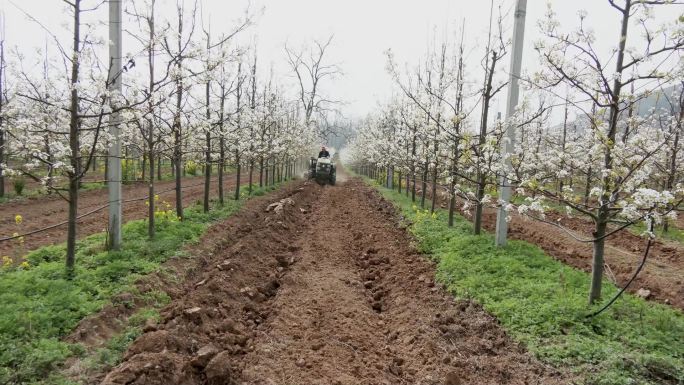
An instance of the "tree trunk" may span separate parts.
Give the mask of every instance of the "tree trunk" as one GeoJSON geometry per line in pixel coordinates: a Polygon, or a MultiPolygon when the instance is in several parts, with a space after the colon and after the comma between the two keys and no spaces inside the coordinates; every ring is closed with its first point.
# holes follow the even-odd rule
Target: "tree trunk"
{"type": "Polygon", "coordinates": [[[204,169],[205,173],[204,187],[203,208],[205,213],[209,211],[210,184],[211,174],[211,135],[208,130],[205,135],[205,143],[206,147],[205,158],[205,165],[204,169]]]}
{"type": "Polygon", "coordinates": [[[148,198],[149,202],[148,213],[148,237],[151,239],[155,237],[155,207],[156,203],[155,196],[154,173],[155,168],[154,161],[154,148],[152,123],[150,122],[148,143],[149,163],[148,168],[149,166],[148,180],[149,184],[148,189],[148,198]]]}
{"type": "Polygon", "coordinates": [[[423,172],[422,177],[422,182],[421,186],[422,190],[421,199],[420,206],[421,204],[421,209],[425,209],[425,204],[427,192],[427,184],[428,170],[428,166],[429,160],[426,160],[424,164],[423,172]]]}
{"type": "Polygon", "coordinates": [[[482,223],[483,205],[482,200],[484,196],[485,186],[485,177],[484,172],[478,170],[477,185],[477,190],[476,197],[477,197],[475,218],[474,229],[474,234],[477,235],[481,234],[482,223]]]}
{"type": "MultiPolygon", "coordinates": [[[[143,155],[141,169],[141,179],[142,181],[146,180],[147,160],[147,155],[145,152],[143,155]]],[[[95,170],[94,164],[93,167],[95,170]]]]}
{"type": "Polygon", "coordinates": [[[248,180],[249,184],[248,189],[248,195],[252,196],[253,186],[253,179],[254,163],[250,155],[249,171],[249,175],[248,180]]]}
{"type": "Polygon", "coordinates": [[[225,156],[225,138],[222,134],[219,140],[219,153],[218,180],[218,193],[219,203],[222,207],[224,204],[224,178],[225,156]]]}
{"type": "MultiPolygon", "coordinates": [[[[174,138],[175,191],[176,199],[175,203],[177,216],[179,220],[183,220],[182,185],[182,178],[185,174],[183,165],[182,152],[181,117],[182,113],[183,79],[180,74],[182,74],[182,62],[183,58],[182,55],[175,59],[175,66],[179,77],[175,80],[176,90],[176,102],[173,126],[174,138]]],[[[183,31],[183,20],[181,14],[179,14],[178,21],[178,35],[177,48],[179,54],[183,51],[181,38],[183,31]]]]}
{"type": "Polygon", "coordinates": [[[271,180],[271,185],[275,185],[276,177],[275,179],[276,167],[276,159],[274,158],[273,157],[272,162],[271,180]]]}
{"type": "MultiPolygon", "coordinates": [[[[672,150],[670,156],[670,168],[668,178],[666,184],[666,188],[668,191],[672,191],[677,173],[677,157],[679,149],[680,132],[682,127],[682,121],[684,121],[684,89],[682,89],[682,95],[680,95],[679,117],[675,129],[675,136],[673,142],[672,150]]],[[[663,232],[669,232],[669,223],[668,218],[664,218],[663,225],[663,232]]]]}
{"type": "MultiPolygon", "coordinates": [[[[566,143],[567,137],[567,131],[568,109],[568,101],[566,100],[564,112],[564,117],[562,133],[561,142],[561,148],[563,155],[565,152],[566,143]]],[[[559,178],[558,188],[558,192],[560,196],[562,196],[564,187],[564,182],[563,178],[559,178]]],[[[561,161],[561,169],[565,169],[565,163],[563,159],[561,161]]],[[[572,180],[572,178],[569,179],[572,180]]]]}
{"type": "Polygon", "coordinates": [[[160,153],[157,158],[157,180],[160,181],[162,180],[162,157],[160,153]]]}
{"type": "Polygon", "coordinates": [[[593,252],[592,261],[591,284],[589,298],[589,303],[592,304],[599,300],[601,295],[603,270],[604,270],[604,258],[605,240],[603,237],[606,233],[606,224],[600,217],[595,226],[595,230],[593,234],[594,238],[599,240],[593,241],[593,252]]]}
{"type": "Polygon", "coordinates": [[[475,224],[474,225],[474,234],[478,235],[481,234],[483,206],[482,201],[484,197],[486,178],[486,174],[482,168],[485,167],[481,164],[482,152],[486,138],[486,134],[488,123],[489,106],[491,98],[493,76],[498,59],[497,52],[493,50],[492,55],[492,62],[487,74],[486,75],[486,85],[483,94],[483,104],[480,129],[479,137],[477,183],[475,224]]]}
{"type": "Polygon", "coordinates": [[[456,187],[456,170],[458,155],[458,141],[457,141],[454,148],[454,158],[451,163],[451,168],[450,172],[451,176],[451,180],[449,186],[449,195],[448,222],[448,227],[453,227],[454,221],[454,217],[456,206],[455,185],[456,187]]]}
{"type": "MultiPolygon", "coordinates": [[[[104,176],[103,174],[104,185],[107,186],[108,184],[108,171],[109,167],[108,163],[110,162],[104,162],[105,167],[104,168],[104,176]]],[[[122,177],[123,179],[123,174],[122,177]]]]}
{"type": "Polygon", "coordinates": [[[80,165],[79,110],[78,82],[79,78],[80,52],[80,4],[81,0],[73,0],[74,12],[73,49],[71,64],[71,81],[70,116],[69,139],[72,170],[69,173],[69,188],[67,241],[66,254],[66,272],[69,279],[73,277],[75,270],[75,256],[78,206],[79,182],[81,169],[80,165]]]}
{"type": "Polygon", "coordinates": [[[417,141],[416,135],[416,131],[415,127],[412,131],[412,139],[411,158],[411,162],[412,184],[412,202],[416,202],[416,154],[417,146],[416,139],[417,141]]]}
{"type": "Polygon", "coordinates": [[[267,186],[268,186],[269,182],[269,161],[268,157],[265,161],[264,170],[263,172],[264,176],[264,185],[267,186]]]}
{"type": "Polygon", "coordinates": [[[279,165],[278,170],[278,183],[281,183],[283,178],[284,170],[284,163],[281,162],[279,165]]]}
{"type": "MultiPolygon", "coordinates": [[[[591,305],[600,299],[603,271],[604,257],[604,245],[605,241],[602,237],[606,234],[606,226],[612,206],[611,201],[611,192],[614,180],[611,174],[614,161],[612,155],[612,150],[610,146],[605,146],[603,168],[609,171],[601,178],[602,195],[600,201],[602,203],[598,210],[596,225],[594,236],[595,240],[593,244],[592,278],[589,302],[591,305]]],[[[624,70],[623,65],[631,7],[631,0],[626,0],[623,15],[616,64],[616,74],[611,96],[610,119],[606,137],[609,143],[615,143],[621,100],[621,75],[624,70]]]]}
{"type": "Polygon", "coordinates": [[[448,212],[448,227],[453,227],[454,221],[454,216],[456,201],[454,185],[453,182],[451,187],[450,185],[450,196],[448,212]]]}
{"type": "Polygon", "coordinates": [[[236,165],[236,180],[235,197],[235,201],[239,200],[240,196],[241,176],[241,162],[240,157],[239,150],[235,149],[236,165]]]}
{"type": "Polygon", "coordinates": [[[438,173],[437,166],[437,161],[435,158],[435,165],[432,176],[432,180],[431,197],[432,198],[431,205],[431,213],[435,212],[436,203],[437,199],[437,171],[438,173]]]}
{"type": "Polygon", "coordinates": [[[175,135],[175,141],[176,143],[174,151],[175,155],[174,158],[174,176],[175,180],[176,210],[176,214],[181,221],[183,218],[182,191],[182,157],[180,149],[181,144],[180,137],[180,132],[176,130],[175,135]]]}
{"type": "MultiPolygon", "coordinates": [[[[53,183],[52,179],[53,175],[53,169],[49,164],[47,167],[46,174],[47,178],[46,183],[47,194],[50,195],[52,194],[53,183]]],[[[45,152],[47,155],[47,161],[51,164],[53,161],[53,157],[48,134],[45,137],[45,152]]],[[[0,164],[2,161],[0,156],[0,158],[0,164]]]]}
{"type": "Polygon", "coordinates": [[[69,193],[68,210],[67,246],[66,251],[66,265],[67,277],[71,279],[75,272],[75,251],[76,243],[77,221],[78,199],[79,190],[78,189],[78,180],[70,176],[68,192],[69,193]]]}
{"type": "Polygon", "coordinates": [[[584,195],[584,206],[588,205],[591,188],[591,184],[592,178],[591,179],[592,171],[592,167],[590,166],[587,171],[587,175],[586,179],[584,195]]]}
{"type": "MultiPolygon", "coordinates": [[[[154,161],[155,157],[154,144],[154,99],[150,98],[148,102],[148,112],[150,116],[147,120],[148,127],[147,146],[147,152],[149,161],[148,190],[148,198],[149,202],[148,213],[148,235],[149,239],[154,239],[156,230],[155,227],[155,205],[157,204],[155,195],[154,174],[155,170],[154,161]]],[[[155,35],[154,20],[154,11],[155,1],[152,0],[150,16],[148,20],[149,30],[149,36],[150,46],[148,50],[148,64],[149,76],[148,93],[152,94],[155,86],[154,81],[154,39],[155,35]]],[[[157,172],[160,173],[161,155],[158,158],[157,172]]]]}

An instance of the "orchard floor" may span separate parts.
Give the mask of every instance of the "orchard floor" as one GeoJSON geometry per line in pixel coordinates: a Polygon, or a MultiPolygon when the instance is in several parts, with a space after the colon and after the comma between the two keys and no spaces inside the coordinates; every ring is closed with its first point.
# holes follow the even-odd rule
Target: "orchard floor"
{"type": "Polygon", "coordinates": [[[228,220],[212,226],[194,253],[197,267],[189,270],[175,287],[168,288],[173,300],[161,313],[161,322],[145,327],[146,332],[129,347],[122,362],[98,383],[111,384],[209,384],[356,384],[560,384],[569,382],[560,373],[541,364],[503,332],[496,320],[474,303],[456,300],[433,282],[434,264],[414,250],[411,238],[400,224],[391,203],[355,177],[334,186],[322,186],[309,182],[295,183],[263,199],[254,199],[228,220]],[[281,202],[281,207],[266,209],[273,202],[281,202]]]}
{"type": "MultiPolygon", "coordinates": [[[[509,238],[521,240],[537,245],[552,257],[566,264],[587,272],[591,272],[592,250],[592,243],[578,241],[575,237],[582,239],[590,239],[594,224],[581,217],[570,218],[554,212],[546,212],[546,220],[559,223],[573,234],[550,224],[526,217],[514,211],[509,226],[509,238]]],[[[646,299],[666,304],[684,310],[684,246],[680,243],[661,239],[657,239],[651,247],[644,269],[629,287],[629,292],[636,293],[641,289],[647,290],[646,299]]],[[[605,276],[619,286],[623,286],[631,278],[642,259],[647,244],[646,239],[627,230],[622,230],[610,236],[606,241],[605,260],[606,269],[605,276]]],[[[496,210],[487,207],[483,216],[483,228],[494,233],[496,220],[496,210]]],[[[447,207],[447,196],[440,193],[438,202],[443,209],[447,207]]],[[[471,220],[474,214],[474,205],[471,211],[461,213],[471,220]]],[[[678,224],[684,224],[684,215],[680,215],[678,224]]]]}
{"type": "MultiPolygon", "coordinates": [[[[0,238],[11,236],[14,232],[23,234],[65,222],[68,215],[68,202],[56,195],[27,198],[23,200],[11,201],[0,205],[0,238]],[[21,215],[23,219],[20,225],[15,224],[15,215],[21,215]]],[[[0,242],[0,255],[18,255],[48,245],[66,242],[66,224],[48,230],[25,236],[23,246],[13,240],[0,242]]],[[[148,192],[148,186],[145,182],[122,186],[122,196],[124,200],[144,198],[124,204],[123,219],[129,221],[147,217],[148,206],[144,203],[148,192]]],[[[107,227],[109,211],[105,208],[78,220],[78,238],[104,231],[107,227]]],[[[106,189],[82,191],[79,195],[78,213],[81,215],[107,204],[107,193],[106,189]]],[[[186,207],[203,199],[203,177],[185,177],[183,183],[183,203],[186,207]]],[[[175,208],[175,180],[155,182],[155,188],[160,198],[158,204],[165,201],[175,208]]],[[[235,178],[227,174],[224,178],[224,192],[235,188],[235,178]]],[[[212,198],[218,195],[217,178],[212,177],[212,198]]]]}
{"type": "MultiPolygon", "coordinates": [[[[631,285],[629,291],[636,294],[641,289],[648,290],[647,299],[671,305],[684,310],[684,246],[671,242],[658,240],[652,245],[644,268],[631,285]]],[[[511,238],[526,241],[537,245],[548,254],[564,263],[588,272],[591,270],[592,243],[580,242],[567,232],[555,226],[515,214],[509,228],[511,238]]],[[[607,240],[605,253],[606,277],[622,287],[633,275],[643,256],[646,245],[646,239],[624,230],[614,234],[607,240]]],[[[554,213],[547,213],[547,220],[558,221],[577,236],[584,239],[591,238],[592,223],[580,218],[570,218],[554,213]]],[[[486,210],[483,221],[485,229],[495,231],[496,213],[492,210],[486,210]]]]}

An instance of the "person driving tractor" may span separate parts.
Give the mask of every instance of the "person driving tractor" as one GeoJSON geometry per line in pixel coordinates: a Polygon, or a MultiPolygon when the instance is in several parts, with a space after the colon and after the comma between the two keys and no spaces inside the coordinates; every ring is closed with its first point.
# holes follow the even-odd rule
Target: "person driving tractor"
{"type": "Polygon", "coordinates": [[[320,184],[326,184],[335,185],[336,177],[336,168],[329,152],[324,145],[318,154],[318,158],[311,157],[309,165],[308,178],[311,179],[315,179],[320,184]]]}

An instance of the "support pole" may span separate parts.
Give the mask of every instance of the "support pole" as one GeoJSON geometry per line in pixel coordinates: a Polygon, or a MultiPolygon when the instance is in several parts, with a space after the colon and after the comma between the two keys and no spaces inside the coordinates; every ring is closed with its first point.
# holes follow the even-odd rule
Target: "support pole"
{"type": "MultiPolygon", "coordinates": [[[[513,33],[513,41],[507,102],[506,115],[506,133],[501,150],[505,165],[508,170],[511,166],[510,155],[513,149],[515,141],[515,126],[511,124],[510,119],[514,114],[518,103],[519,95],[519,88],[518,81],[520,77],[522,58],[527,0],[517,0],[513,33]]],[[[501,176],[500,194],[499,198],[500,202],[500,206],[497,213],[496,228],[496,246],[503,246],[506,244],[508,227],[506,207],[510,201],[511,195],[511,188],[508,179],[505,174],[501,176]]]]}
{"type": "MultiPolygon", "coordinates": [[[[121,151],[120,128],[120,116],[119,112],[113,112],[109,119],[109,130],[112,140],[110,144],[108,156],[108,175],[109,221],[108,227],[109,231],[109,249],[118,250],[121,246],[122,203],[121,198],[121,151]]],[[[121,0],[109,0],[109,38],[110,42],[109,51],[110,62],[109,77],[109,88],[111,93],[120,95],[122,88],[121,76],[122,72],[122,49],[121,45],[122,39],[122,15],[121,0]]]]}

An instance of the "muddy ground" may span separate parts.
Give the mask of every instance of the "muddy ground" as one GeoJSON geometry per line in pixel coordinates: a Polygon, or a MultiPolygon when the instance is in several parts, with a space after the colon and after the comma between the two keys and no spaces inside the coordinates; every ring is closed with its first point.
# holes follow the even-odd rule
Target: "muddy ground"
{"type": "MultiPolygon", "coordinates": [[[[54,225],[66,221],[68,213],[68,203],[57,195],[34,197],[0,204],[0,238],[10,236],[16,232],[22,234],[54,225]],[[20,226],[15,223],[15,215],[20,215],[24,218],[20,226]]],[[[0,255],[12,255],[21,254],[48,245],[60,243],[66,241],[66,224],[51,229],[24,237],[24,243],[21,247],[18,242],[14,240],[0,242],[0,255]]],[[[78,220],[78,234],[79,238],[106,230],[108,213],[107,208],[78,220]]],[[[107,204],[107,189],[82,191],[79,196],[79,216],[107,204]]],[[[183,189],[183,202],[186,207],[203,199],[203,177],[189,177],[183,179],[183,185],[188,187],[183,189]]],[[[128,221],[147,217],[148,208],[145,203],[145,198],[131,202],[124,203],[123,220],[128,221]]],[[[172,180],[156,182],[154,186],[160,197],[159,203],[165,201],[175,208],[175,192],[172,190],[176,183],[172,180]]],[[[147,197],[148,187],[144,182],[122,186],[122,196],[124,200],[147,197]]],[[[229,175],[224,178],[224,191],[228,192],[235,187],[235,178],[229,175]]],[[[217,196],[217,180],[215,176],[212,180],[212,197],[217,196]]]]}
{"type": "Polygon", "coordinates": [[[412,240],[398,222],[393,206],[356,178],[333,187],[301,182],[264,198],[250,201],[238,214],[212,227],[194,252],[196,268],[190,269],[181,283],[167,287],[173,300],[162,312],[160,324],[146,326],[146,332],[129,347],[122,363],[96,383],[140,385],[287,384],[557,384],[567,382],[559,373],[539,363],[502,331],[496,320],[472,302],[456,301],[433,281],[435,265],[415,251],[412,240]]]}

